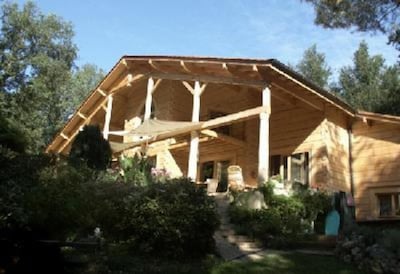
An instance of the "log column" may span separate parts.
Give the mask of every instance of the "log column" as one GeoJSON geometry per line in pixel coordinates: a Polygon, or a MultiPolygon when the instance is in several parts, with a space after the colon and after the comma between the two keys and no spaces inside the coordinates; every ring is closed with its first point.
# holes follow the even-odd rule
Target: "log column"
{"type": "Polygon", "coordinates": [[[152,97],[152,95],[155,89],[154,86],[154,80],[151,76],[148,80],[147,90],[147,94],[145,104],[145,109],[144,120],[146,120],[150,119],[151,115],[152,97]]]}
{"type": "MultiPolygon", "coordinates": [[[[189,156],[188,169],[188,176],[191,180],[195,181],[197,178],[197,167],[198,163],[199,145],[199,131],[192,131],[191,136],[189,156]]],[[[194,87],[191,91],[193,95],[193,103],[192,118],[192,122],[199,122],[200,112],[200,98],[202,91],[199,81],[196,81],[194,87]]]]}
{"type": "Polygon", "coordinates": [[[113,97],[112,95],[108,95],[107,98],[107,104],[105,118],[104,126],[103,131],[103,137],[105,140],[109,140],[108,139],[109,134],[111,117],[113,102],[113,97]]]}
{"type": "Polygon", "coordinates": [[[269,175],[269,121],[271,109],[271,93],[269,85],[262,90],[262,106],[267,107],[267,110],[260,113],[259,118],[260,116],[259,131],[259,142],[258,163],[258,183],[261,184],[265,183],[268,179],[269,175]]]}

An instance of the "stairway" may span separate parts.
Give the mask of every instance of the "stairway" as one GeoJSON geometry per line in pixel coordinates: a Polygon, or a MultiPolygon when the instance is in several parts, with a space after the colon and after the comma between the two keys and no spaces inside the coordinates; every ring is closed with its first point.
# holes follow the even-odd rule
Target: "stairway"
{"type": "Polygon", "coordinates": [[[216,244],[217,249],[222,258],[226,260],[240,260],[255,259],[257,258],[257,254],[264,250],[261,244],[253,240],[246,236],[241,235],[237,235],[234,230],[232,225],[229,221],[228,211],[229,205],[229,198],[226,193],[217,193],[212,196],[215,200],[217,207],[217,213],[219,214],[221,223],[219,229],[215,232],[214,237],[216,244]]]}

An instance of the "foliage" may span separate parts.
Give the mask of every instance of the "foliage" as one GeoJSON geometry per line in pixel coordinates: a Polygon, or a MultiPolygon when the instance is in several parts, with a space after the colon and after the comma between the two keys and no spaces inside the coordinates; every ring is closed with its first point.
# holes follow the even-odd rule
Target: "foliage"
{"type": "Polygon", "coordinates": [[[354,55],[354,65],[345,67],[341,70],[338,83],[335,88],[338,94],[344,98],[348,103],[354,107],[362,110],[394,114],[400,114],[398,107],[400,100],[400,69],[399,65],[394,65],[389,67],[385,66],[383,57],[379,55],[373,56],[369,56],[368,47],[366,43],[362,42],[354,55]]]}
{"type": "Polygon", "coordinates": [[[41,232],[47,238],[60,240],[71,239],[84,236],[92,233],[96,225],[95,217],[93,211],[96,202],[93,198],[96,186],[94,183],[94,174],[92,170],[86,167],[82,166],[78,169],[68,165],[61,161],[59,164],[47,167],[40,174],[39,183],[33,187],[26,196],[26,208],[28,209],[29,217],[28,223],[32,230],[41,232]]]}
{"type": "Polygon", "coordinates": [[[262,273],[278,273],[283,274],[302,273],[306,274],[310,273],[319,274],[334,274],[338,273],[345,274],[352,274],[363,273],[354,268],[353,266],[345,264],[334,257],[329,256],[309,255],[296,253],[278,254],[269,252],[260,260],[255,261],[233,262],[226,262],[215,267],[211,272],[213,274],[232,274],[247,273],[251,274],[262,273]]]}
{"type": "Polygon", "coordinates": [[[105,170],[109,166],[111,159],[111,149],[108,141],[104,139],[100,130],[98,126],[86,125],[78,134],[74,140],[72,144],[71,149],[69,156],[69,164],[77,166],[84,164],[91,168],[99,170],[105,170]]]}
{"type": "Polygon", "coordinates": [[[124,198],[120,207],[119,218],[116,225],[104,232],[106,236],[118,242],[122,241],[136,250],[146,253],[156,253],[163,256],[174,257],[205,254],[213,249],[213,234],[218,225],[218,219],[215,212],[214,204],[202,189],[197,188],[185,179],[171,180],[167,183],[154,183],[146,187],[142,187],[129,194],[124,198]]]}
{"type": "Polygon", "coordinates": [[[126,182],[132,183],[139,186],[145,186],[149,185],[152,181],[152,166],[146,158],[135,155],[134,157],[120,157],[120,166],[123,172],[123,180],[126,182]]]}
{"type": "Polygon", "coordinates": [[[70,70],[76,57],[76,47],[72,41],[73,32],[71,24],[54,15],[44,15],[37,8],[33,2],[28,2],[20,9],[16,3],[5,2],[2,6],[1,12],[0,53],[0,92],[4,94],[5,105],[8,111],[4,112],[7,116],[18,122],[28,134],[29,148],[33,152],[43,145],[44,138],[48,140],[50,136],[60,124],[61,106],[64,102],[60,98],[59,87],[66,83],[70,75],[70,70]]]}
{"type": "Polygon", "coordinates": [[[294,196],[297,200],[304,205],[305,211],[304,218],[310,222],[312,221],[316,221],[319,215],[323,215],[332,210],[332,199],[329,194],[322,190],[311,190],[299,187],[294,194],[294,196]]]}
{"type": "Polygon", "coordinates": [[[317,85],[323,88],[327,87],[329,78],[332,73],[325,60],[325,54],[318,52],[315,43],[303,53],[303,57],[297,65],[296,68],[306,79],[311,81],[317,85]]]}
{"type": "Polygon", "coordinates": [[[343,236],[338,242],[335,251],[337,256],[346,262],[351,262],[361,269],[375,273],[398,273],[400,265],[400,253],[399,249],[400,241],[400,230],[392,227],[395,227],[391,224],[388,228],[353,225],[352,227],[348,227],[343,236]]]}
{"type": "Polygon", "coordinates": [[[327,28],[356,28],[357,31],[366,32],[381,32],[387,34],[389,43],[393,44],[400,51],[400,6],[397,0],[372,1],[358,0],[342,0],[338,1],[326,0],[306,0],[304,1],[309,2],[314,6],[316,13],[315,23],[327,28]]]}
{"type": "Polygon", "coordinates": [[[108,242],[124,246],[141,254],[156,254],[169,257],[192,256],[201,256],[213,250],[214,245],[213,234],[218,225],[218,221],[213,200],[207,196],[204,190],[197,188],[187,179],[174,179],[161,182],[156,177],[150,177],[152,181],[147,185],[129,180],[125,181],[112,171],[103,172],[95,171],[85,165],[73,166],[62,160],[55,161],[45,158],[25,158],[21,155],[3,153],[0,159],[4,166],[1,170],[0,178],[9,178],[0,184],[0,229],[9,231],[21,227],[34,231],[39,239],[71,240],[85,238],[89,235],[93,235],[95,228],[99,228],[103,236],[108,242]]]}
{"type": "Polygon", "coordinates": [[[24,134],[25,134],[16,124],[15,122],[5,118],[5,117],[0,115],[0,146],[10,149],[17,152],[24,152],[25,150],[26,144],[27,142],[24,134]]]}
{"type": "Polygon", "coordinates": [[[54,162],[54,158],[44,155],[29,155],[17,153],[0,146],[0,223],[0,230],[3,234],[13,230],[17,230],[26,226],[28,222],[29,215],[26,205],[26,197],[28,194],[38,183],[41,171],[47,166],[54,162]]]}
{"type": "Polygon", "coordinates": [[[0,115],[16,123],[25,136],[27,143],[27,151],[36,153],[41,150],[45,144],[49,142],[52,137],[86,95],[98,82],[103,73],[94,66],[88,65],[75,69],[74,61],[77,55],[77,49],[73,42],[74,32],[70,23],[55,15],[47,15],[42,13],[32,1],[28,1],[20,8],[17,3],[2,2],[0,13],[0,106],[0,115]]]}
{"type": "Polygon", "coordinates": [[[245,203],[241,202],[244,198],[240,196],[248,196],[248,193],[238,194],[235,199],[229,210],[231,222],[234,223],[238,231],[249,235],[258,239],[271,246],[281,247],[289,244],[294,240],[298,238],[309,230],[312,222],[316,221],[318,215],[326,213],[330,208],[330,202],[331,200],[327,194],[322,192],[313,192],[307,189],[298,189],[295,194],[289,197],[274,194],[273,184],[270,182],[258,188],[264,196],[266,207],[261,209],[256,210],[247,208],[245,203]]]}
{"type": "Polygon", "coordinates": [[[91,64],[84,64],[82,67],[74,69],[70,78],[67,84],[62,87],[63,96],[62,100],[69,103],[64,103],[62,122],[64,122],[69,119],[69,116],[72,115],[77,108],[88,95],[98,84],[104,76],[104,71],[100,69],[95,65],[91,64]]]}

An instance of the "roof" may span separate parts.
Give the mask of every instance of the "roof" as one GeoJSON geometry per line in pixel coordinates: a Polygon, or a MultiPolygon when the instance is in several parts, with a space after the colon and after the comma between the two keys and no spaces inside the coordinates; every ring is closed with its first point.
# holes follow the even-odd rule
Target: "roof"
{"type": "MultiPolygon", "coordinates": [[[[308,95],[307,99],[302,98],[302,93],[285,89],[298,99],[322,109],[327,104],[339,109],[354,118],[362,118],[375,119],[372,113],[358,112],[339,98],[313,83],[277,60],[273,59],[255,59],[210,57],[147,55],[149,56],[124,55],[119,60],[104,78],[82,103],[64,126],[56,135],[45,151],[61,152],[72,140],[79,131],[85,120],[90,120],[92,114],[102,107],[108,93],[113,93],[137,80],[147,77],[152,77],[162,79],[175,79],[174,77],[188,81],[199,80],[206,82],[219,81],[223,83],[263,87],[271,83],[284,90],[279,83],[290,82],[291,88],[305,91],[308,95]],[[323,102],[322,107],[311,100],[317,101],[317,97],[323,102]]],[[[385,116],[385,120],[397,121],[394,116],[390,118],[385,116]]]]}

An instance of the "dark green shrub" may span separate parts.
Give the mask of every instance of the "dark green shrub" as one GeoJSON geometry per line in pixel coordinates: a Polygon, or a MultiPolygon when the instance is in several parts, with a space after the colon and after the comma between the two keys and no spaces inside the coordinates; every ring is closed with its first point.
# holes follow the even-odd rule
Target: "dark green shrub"
{"type": "Polygon", "coordinates": [[[43,233],[52,239],[62,240],[78,238],[92,233],[97,224],[93,212],[97,202],[93,199],[97,188],[96,177],[92,170],[84,166],[77,168],[61,162],[57,165],[48,167],[41,172],[38,184],[32,188],[26,196],[26,208],[29,209],[29,225],[32,229],[43,233]]]}
{"type": "Polygon", "coordinates": [[[8,233],[16,229],[20,229],[27,226],[30,208],[26,206],[26,197],[34,187],[38,185],[41,170],[50,165],[56,160],[48,155],[31,155],[16,153],[0,146],[0,229],[1,233],[8,233]]]}
{"type": "Polygon", "coordinates": [[[108,141],[104,139],[100,130],[98,126],[86,125],[83,130],[79,132],[71,146],[71,150],[69,156],[69,163],[74,166],[78,167],[83,164],[87,165],[90,168],[98,170],[105,170],[109,166],[111,159],[111,149],[108,141]]]}
{"type": "Polygon", "coordinates": [[[306,233],[311,228],[311,222],[316,220],[318,215],[326,212],[330,207],[330,198],[327,194],[318,192],[312,192],[307,189],[298,190],[294,195],[288,197],[274,194],[272,183],[268,183],[258,189],[264,195],[265,203],[265,208],[258,210],[247,208],[247,204],[246,200],[253,195],[252,192],[236,194],[233,203],[230,208],[229,213],[232,223],[234,223],[238,231],[259,239],[268,245],[278,247],[287,245],[294,240],[306,233]]]}
{"type": "Polygon", "coordinates": [[[176,257],[187,255],[198,255],[205,254],[213,249],[213,234],[218,225],[218,220],[213,202],[206,194],[204,190],[196,188],[186,179],[174,180],[165,183],[154,183],[146,187],[138,188],[123,199],[119,219],[116,224],[107,230],[105,227],[105,236],[118,242],[123,241],[129,245],[135,250],[146,253],[156,253],[163,256],[176,257]]]}

